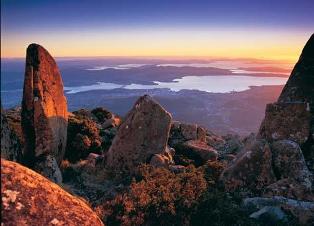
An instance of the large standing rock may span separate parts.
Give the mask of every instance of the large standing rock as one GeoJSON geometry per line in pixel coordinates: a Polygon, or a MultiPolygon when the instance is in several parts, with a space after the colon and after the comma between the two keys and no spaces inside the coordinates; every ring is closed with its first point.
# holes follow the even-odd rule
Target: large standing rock
{"type": "Polygon", "coordinates": [[[4,160],[1,159],[1,188],[2,204],[1,213],[3,225],[86,225],[103,225],[103,224],[98,217],[84,201],[71,195],[62,189],[57,185],[31,170],[16,163],[4,160]]]}
{"type": "Polygon", "coordinates": [[[106,156],[106,165],[110,168],[125,171],[133,171],[138,164],[148,162],[154,154],[161,154],[166,150],[169,134],[171,122],[171,115],[155,101],[150,96],[146,95],[139,98],[131,110],[127,115],[124,122],[120,126],[118,131],[106,156]]]}
{"type": "Polygon", "coordinates": [[[15,133],[10,128],[4,112],[1,105],[1,158],[14,161],[20,161],[22,153],[21,152],[21,148],[19,140],[15,133]]]}
{"type": "Polygon", "coordinates": [[[22,127],[25,140],[24,153],[24,158],[25,162],[28,166],[33,167],[42,159],[47,159],[43,156],[51,155],[59,165],[63,157],[66,145],[67,131],[67,121],[68,117],[66,97],[64,96],[62,79],[55,61],[49,53],[42,47],[36,44],[32,44],[27,48],[26,65],[22,106],[22,127]]]}
{"type": "Polygon", "coordinates": [[[253,191],[259,191],[268,185],[276,181],[276,179],[272,169],[272,154],[270,148],[268,144],[265,140],[257,140],[246,146],[242,152],[238,154],[237,159],[232,162],[230,166],[223,171],[221,178],[227,190],[232,191],[244,187],[253,191]]]}

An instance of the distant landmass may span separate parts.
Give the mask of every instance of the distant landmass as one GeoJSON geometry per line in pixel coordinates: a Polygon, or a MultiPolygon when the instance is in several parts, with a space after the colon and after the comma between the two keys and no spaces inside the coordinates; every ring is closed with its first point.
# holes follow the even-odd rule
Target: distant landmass
{"type": "MultiPolygon", "coordinates": [[[[232,60],[217,59],[213,60],[181,60],[128,58],[56,58],[62,74],[65,88],[65,94],[68,100],[68,106],[70,111],[86,108],[91,109],[101,105],[120,115],[124,116],[138,97],[147,94],[153,96],[172,113],[174,119],[191,123],[198,123],[221,134],[234,133],[245,135],[257,131],[259,124],[263,117],[265,105],[276,100],[291,70],[291,65],[286,62],[275,62],[264,60],[240,60],[236,59],[232,60]]],[[[16,107],[21,102],[23,81],[25,64],[24,59],[3,59],[1,70],[1,89],[2,105],[6,108],[16,107]]]]}

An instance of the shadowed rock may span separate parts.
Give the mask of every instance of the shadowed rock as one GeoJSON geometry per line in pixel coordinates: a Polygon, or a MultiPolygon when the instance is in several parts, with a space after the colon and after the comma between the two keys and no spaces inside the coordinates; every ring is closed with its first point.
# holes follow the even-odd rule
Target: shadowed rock
{"type": "Polygon", "coordinates": [[[271,142],[279,140],[288,139],[296,142],[300,145],[304,144],[308,139],[310,132],[311,115],[307,108],[307,103],[275,103],[273,104],[268,104],[266,107],[265,119],[262,123],[259,133],[260,136],[266,139],[271,142]]]}
{"type": "Polygon", "coordinates": [[[110,168],[123,171],[132,172],[137,165],[150,161],[151,157],[155,154],[161,154],[166,150],[169,134],[171,122],[171,115],[155,101],[150,96],[146,95],[138,99],[131,110],[127,115],[124,122],[120,126],[118,131],[106,156],[106,165],[110,168]]]}
{"type": "Polygon", "coordinates": [[[55,184],[35,172],[16,163],[4,160],[1,159],[1,189],[2,203],[1,214],[2,218],[1,222],[5,225],[95,225],[99,226],[103,224],[98,217],[84,201],[71,195],[55,184]]]}
{"type": "Polygon", "coordinates": [[[257,211],[255,210],[261,209],[267,206],[279,207],[287,213],[288,213],[295,217],[301,225],[313,225],[314,219],[314,203],[312,202],[307,202],[291,199],[286,198],[279,196],[269,198],[259,197],[247,198],[243,200],[243,205],[248,209],[252,211],[257,211]]]}
{"type": "Polygon", "coordinates": [[[257,140],[246,146],[243,152],[239,153],[236,160],[234,160],[228,168],[224,170],[221,176],[221,179],[224,183],[226,189],[232,191],[244,187],[250,189],[254,191],[260,191],[265,187],[276,181],[276,179],[272,169],[272,154],[269,146],[265,140],[257,140]]]}
{"type": "Polygon", "coordinates": [[[4,111],[1,105],[1,158],[8,159],[6,160],[16,161],[16,162],[21,160],[21,154],[22,156],[21,150],[21,146],[18,138],[14,132],[11,129],[9,125],[4,111]]]}
{"type": "Polygon", "coordinates": [[[24,151],[24,158],[25,162],[28,166],[36,168],[36,164],[42,159],[46,159],[46,157],[41,157],[51,155],[59,165],[63,157],[66,145],[67,131],[67,120],[68,116],[66,99],[64,95],[62,79],[55,61],[49,53],[42,47],[36,44],[31,44],[27,49],[25,74],[22,107],[22,127],[25,140],[24,151]]]}

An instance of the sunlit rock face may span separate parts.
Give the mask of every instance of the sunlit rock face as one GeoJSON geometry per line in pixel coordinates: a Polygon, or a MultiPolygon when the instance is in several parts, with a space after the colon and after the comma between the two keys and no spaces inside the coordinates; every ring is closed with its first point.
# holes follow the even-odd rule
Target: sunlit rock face
{"type": "Polygon", "coordinates": [[[37,162],[41,162],[46,160],[48,154],[55,158],[59,165],[63,157],[66,145],[67,131],[67,121],[68,117],[67,106],[67,102],[63,90],[63,84],[61,76],[55,61],[49,53],[42,46],[35,44],[31,44],[27,49],[25,75],[23,95],[22,106],[22,127],[25,140],[24,155],[24,162],[31,167],[36,167],[37,162]]]}
{"type": "Polygon", "coordinates": [[[104,225],[98,217],[84,201],[71,195],[58,186],[37,173],[19,164],[1,159],[1,187],[2,205],[1,212],[3,225],[94,225],[99,226],[104,225]]]}
{"type": "Polygon", "coordinates": [[[132,172],[137,165],[150,161],[150,160],[154,154],[162,154],[166,150],[168,141],[171,123],[171,115],[153,99],[150,96],[146,95],[138,99],[131,110],[127,115],[124,122],[120,126],[118,131],[106,156],[105,165],[110,168],[127,172],[132,172]]]}

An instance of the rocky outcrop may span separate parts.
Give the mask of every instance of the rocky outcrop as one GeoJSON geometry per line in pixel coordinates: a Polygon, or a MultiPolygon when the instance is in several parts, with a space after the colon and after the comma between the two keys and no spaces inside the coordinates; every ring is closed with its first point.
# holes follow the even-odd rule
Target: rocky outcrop
{"type": "Polygon", "coordinates": [[[61,76],[56,63],[50,54],[42,47],[36,44],[32,44],[27,48],[26,65],[23,94],[22,107],[22,126],[25,143],[24,148],[23,158],[26,164],[32,168],[36,168],[36,164],[42,164],[42,159],[52,156],[48,158],[54,158],[59,165],[63,158],[66,146],[68,113],[67,110],[67,102],[63,90],[63,84],[61,76]]]}
{"type": "Polygon", "coordinates": [[[312,36],[304,48],[301,56],[279,98],[277,103],[267,105],[265,118],[262,123],[257,138],[264,139],[270,144],[266,156],[262,156],[264,152],[250,148],[244,151],[245,155],[239,155],[235,161],[223,172],[222,179],[227,189],[231,190],[235,188],[247,187],[247,183],[242,183],[249,178],[255,182],[249,186],[254,191],[254,184],[261,191],[264,196],[270,197],[276,195],[283,196],[300,200],[313,200],[312,187],[312,175],[308,168],[304,159],[303,153],[307,153],[307,156],[313,156],[310,153],[314,144],[313,128],[313,108],[314,86],[314,54],[313,50],[314,42],[314,36],[312,36]],[[243,170],[243,167],[254,166],[250,168],[261,166],[260,171],[268,173],[264,174],[257,173],[259,180],[255,180],[251,170],[243,170]],[[246,155],[253,156],[260,156],[256,158],[247,158],[246,155]],[[259,179],[268,182],[260,184],[259,179]],[[269,177],[273,172],[275,176],[269,177]]]}
{"type": "Polygon", "coordinates": [[[276,178],[273,172],[272,167],[272,154],[270,148],[268,144],[265,140],[257,140],[246,146],[242,152],[238,154],[237,158],[232,162],[228,168],[223,171],[221,178],[227,190],[232,191],[241,188],[246,188],[251,190],[255,192],[259,192],[265,187],[275,182],[276,178]]]}
{"type": "Polygon", "coordinates": [[[125,118],[125,121],[121,124],[109,150],[106,155],[105,165],[110,168],[127,172],[132,172],[137,165],[150,161],[153,155],[158,154],[162,154],[166,149],[168,140],[171,123],[171,115],[154,100],[150,96],[146,95],[139,98],[125,118]]]}
{"type": "Polygon", "coordinates": [[[103,225],[103,224],[98,217],[84,201],[71,195],[55,184],[35,172],[16,163],[4,160],[1,159],[1,189],[2,203],[1,214],[2,218],[1,222],[5,225],[103,225]]]}
{"type": "Polygon", "coordinates": [[[4,111],[1,105],[1,158],[18,162],[19,161],[21,161],[21,157],[22,153],[21,150],[21,146],[18,138],[15,133],[11,129],[9,125],[4,111]]]}
{"type": "Polygon", "coordinates": [[[265,138],[271,142],[271,141],[283,139],[289,139],[298,143],[301,147],[305,157],[308,166],[314,173],[314,90],[314,33],[312,35],[306,44],[302,52],[300,57],[278,99],[277,103],[271,104],[267,106],[265,119],[262,124],[258,135],[265,138]]]}

